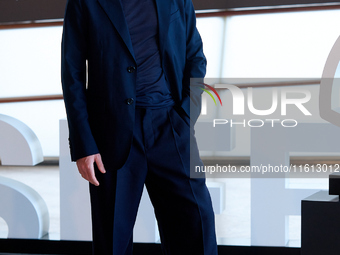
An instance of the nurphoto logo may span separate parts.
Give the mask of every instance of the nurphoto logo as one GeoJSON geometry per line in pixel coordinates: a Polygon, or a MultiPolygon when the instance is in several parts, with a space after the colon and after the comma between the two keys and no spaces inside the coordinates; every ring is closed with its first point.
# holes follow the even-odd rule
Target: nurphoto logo
{"type": "MultiPolygon", "coordinates": [[[[207,84],[203,83],[203,85],[215,93],[215,94],[219,100],[221,107],[222,105],[222,101],[219,95],[215,89],[211,86],[207,84]]],[[[213,100],[216,106],[217,106],[217,105],[216,101],[214,97],[207,89],[203,88],[200,87],[200,89],[206,92],[213,100]]]]}
{"type": "MultiPolygon", "coordinates": [[[[271,88],[271,93],[270,98],[264,98],[261,94],[259,98],[254,95],[252,86],[245,89],[242,89],[235,85],[229,84],[215,84],[214,86],[208,85],[204,83],[204,86],[212,91],[216,95],[222,107],[222,101],[220,95],[217,93],[216,88],[223,90],[229,90],[232,98],[232,105],[231,103],[233,117],[246,116],[248,114],[262,117],[266,115],[266,118],[248,119],[246,118],[240,121],[232,118],[228,119],[225,118],[213,119],[213,126],[227,124],[231,126],[239,125],[253,127],[261,127],[269,123],[273,128],[278,122],[284,127],[294,127],[298,125],[297,119],[286,119],[270,118],[270,115],[279,112],[280,116],[287,116],[287,106],[291,105],[304,115],[308,117],[312,115],[305,105],[307,103],[311,100],[311,93],[309,90],[300,88],[282,88],[279,90],[276,88],[271,88]],[[270,99],[271,105],[265,109],[259,109],[254,106],[255,97],[257,101],[260,101],[270,99]],[[294,93],[295,97],[290,96],[294,93]]],[[[208,104],[203,101],[201,112],[202,115],[207,115],[207,110],[208,104]]],[[[216,100],[211,92],[204,88],[200,88],[204,91],[208,93],[213,100],[215,105],[217,106],[216,100]]]]}

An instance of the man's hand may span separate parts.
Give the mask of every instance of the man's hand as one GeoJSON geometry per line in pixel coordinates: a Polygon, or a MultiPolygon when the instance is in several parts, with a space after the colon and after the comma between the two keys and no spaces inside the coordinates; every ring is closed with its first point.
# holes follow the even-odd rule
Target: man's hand
{"type": "Polygon", "coordinates": [[[82,177],[91,183],[96,186],[99,186],[99,183],[95,176],[94,165],[95,162],[100,172],[104,174],[106,171],[103,164],[100,154],[99,153],[97,154],[91,155],[77,160],[76,162],[78,169],[78,170],[82,177]]]}

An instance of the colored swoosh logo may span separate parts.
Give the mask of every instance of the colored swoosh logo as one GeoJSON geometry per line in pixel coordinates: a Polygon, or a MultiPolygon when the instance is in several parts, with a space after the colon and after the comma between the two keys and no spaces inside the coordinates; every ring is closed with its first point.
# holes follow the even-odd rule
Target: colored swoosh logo
{"type": "MultiPolygon", "coordinates": [[[[220,97],[216,90],[211,86],[204,83],[203,84],[203,85],[210,89],[210,90],[214,92],[214,93],[217,97],[222,107],[222,102],[220,97]]],[[[201,88],[199,88],[209,94],[213,100],[216,106],[217,106],[217,105],[216,101],[211,92],[210,93],[207,89],[201,88]]]]}

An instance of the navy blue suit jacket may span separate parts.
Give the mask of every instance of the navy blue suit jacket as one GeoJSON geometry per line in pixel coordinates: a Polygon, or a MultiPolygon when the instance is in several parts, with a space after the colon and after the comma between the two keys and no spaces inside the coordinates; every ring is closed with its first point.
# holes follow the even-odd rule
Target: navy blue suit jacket
{"type": "MultiPolygon", "coordinates": [[[[127,158],[131,145],[134,122],[136,89],[135,88],[137,66],[127,25],[124,16],[120,0],[68,0],[64,21],[62,45],[62,82],[64,98],[68,120],[71,155],[72,161],[100,152],[105,166],[117,169],[123,165],[127,158]]],[[[204,77],[206,68],[206,60],[202,50],[202,42],[196,27],[196,21],[194,9],[191,0],[155,0],[157,8],[159,27],[159,44],[163,70],[167,81],[169,82],[172,95],[177,105],[189,116],[191,107],[191,118],[194,122],[199,115],[200,107],[200,93],[190,99],[190,77],[204,77]]]]}

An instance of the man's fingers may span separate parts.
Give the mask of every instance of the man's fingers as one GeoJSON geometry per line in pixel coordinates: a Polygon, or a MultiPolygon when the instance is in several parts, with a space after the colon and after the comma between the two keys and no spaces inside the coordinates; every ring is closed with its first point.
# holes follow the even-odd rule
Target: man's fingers
{"type": "MultiPolygon", "coordinates": [[[[99,164],[101,164],[103,170],[103,164],[101,161],[100,155],[98,153],[97,155],[93,155],[82,158],[78,160],[77,161],[77,165],[79,172],[83,178],[90,182],[91,183],[96,186],[99,186],[99,183],[95,175],[94,164],[97,160],[98,161],[97,157],[99,156],[99,164]]],[[[101,172],[103,171],[101,170],[100,170],[101,172]]]]}
{"type": "Polygon", "coordinates": [[[88,179],[87,180],[91,183],[96,186],[99,186],[99,183],[95,176],[93,167],[92,166],[92,171],[87,172],[89,173],[88,179]]]}
{"type": "Polygon", "coordinates": [[[82,177],[94,185],[97,186],[99,185],[99,183],[95,176],[94,171],[93,162],[92,164],[86,165],[79,169],[80,173],[81,173],[82,177]]]}
{"type": "Polygon", "coordinates": [[[103,164],[100,154],[98,154],[97,156],[96,154],[95,161],[96,163],[98,168],[101,173],[105,173],[106,171],[103,164]]]}

